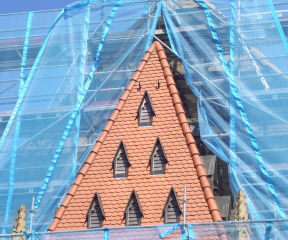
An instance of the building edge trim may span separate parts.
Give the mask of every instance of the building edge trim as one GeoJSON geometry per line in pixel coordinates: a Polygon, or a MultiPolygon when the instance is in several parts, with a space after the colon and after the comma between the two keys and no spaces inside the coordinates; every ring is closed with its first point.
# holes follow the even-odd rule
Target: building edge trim
{"type": "MultiPolygon", "coordinates": [[[[202,189],[205,188],[205,191],[203,191],[209,210],[211,216],[213,221],[216,222],[222,221],[218,206],[217,206],[213,192],[207,178],[207,174],[204,168],[203,162],[200,158],[198,150],[196,146],[193,148],[188,148],[193,160],[194,165],[198,165],[196,169],[202,189]],[[198,158],[200,159],[193,159],[198,158]]],[[[175,93],[180,99],[172,98],[174,108],[178,117],[183,111],[185,113],[183,106],[179,104],[176,109],[177,103],[182,102],[179,96],[178,88],[176,88],[174,79],[171,71],[169,67],[168,69],[169,64],[164,50],[161,44],[158,41],[154,42],[156,50],[164,75],[167,76],[166,79],[167,86],[170,92],[175,96],[175,93]]],[[[182,114],[182,116],[178,118],[181,127],[185,138],[187,143],[192,146],[188,143],[195,142],[194,138],[191,133],[193,140],[189,142],[186,136],[185,131],[183,124],[185,122],[189,122],[185,114],[182,114]],[[185,115],[185,119],[183,119],[184,117],[185,115]]]]}

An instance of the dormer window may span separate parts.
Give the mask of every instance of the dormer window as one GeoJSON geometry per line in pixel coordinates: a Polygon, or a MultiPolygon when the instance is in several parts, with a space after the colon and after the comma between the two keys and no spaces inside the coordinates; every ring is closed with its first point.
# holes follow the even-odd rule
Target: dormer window
{"type": "Polygon", "coordinates": [[[182,213],[179,202],[177,196],[173,187],[172,187],[169,194],[167,199],[163,210],[164,222],[165,224],[178,223],[180,222],[180,217],[182,213]]]}
{"type": "Polygon", "coordinates": [[[153,120],[154,115],[155,117],[155,112],[153,108],[151,100],[147,91],[145,91],[145,92],[139,107],[138,110],[138,125],[139,127],[143,127],[152,126],[153,120]]]}
{"type": "Polygon", "coordinates": [[[150,161],[149,162],[151,175],[161,174],[165,174],[166,168],[166,164],[168,163],[167,158],[165,154],[164,149],[161,142],[160,138],[158,137],[155,143],[152,153],[150,157],[150,161]]]}
{"type": "Polygon", "coordinates": [[[125,209],[124,217],[126,224],[126,226],[134,226],[141,225],[141,220],[144,215],[143,214],[140,204],[139,199],[135,190],[133,190],[131,194],[127,205],[125,209]]]}
{"type": "Polygon", "coordinates": [[[88,228],[100,228],[103,226],[103,222],[105,219],[104,211],[103,210],[101,201],[100,197],[97,192],[96,192],[93,198],[87,213],[87,218],[88,228]]]}
{"type": "Polygon", "coordinates": [[[123,178],[128,177],[128,168],[131,166],[126,149],[124,144],[122,140],[121,140],[118,148],[116,153],[112,165],[114,178],[123,178]]]}

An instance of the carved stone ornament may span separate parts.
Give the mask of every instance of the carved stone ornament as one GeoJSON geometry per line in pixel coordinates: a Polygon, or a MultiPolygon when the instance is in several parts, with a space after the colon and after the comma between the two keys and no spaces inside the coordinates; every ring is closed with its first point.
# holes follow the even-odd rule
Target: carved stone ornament
{"type": "MultiPolygon", "coordinates": [[[[248,217],[249,212],[247,207],[248,203],[246,201],[247,196],[244,193],[241,189],[235,197],[234,210],[234,214],[233,219],[234,217],[234,221],[248,221],[249,219],[249,215],[248,217]]],[[[233,239],[238,240],[250,240],[250,235],[252,234],[247,225],[247,224],[243,223],[245,224],[237,224],[238,231],[236,231],[233,235],[233,239]]]]}
{"type": "Polygon", "coordinates": [[[249,212],[247,208],[248,203],[246,201],[246,197],[247,197],[244,193],[241,189],[235,197],[234,209],[234,213],[233,220],[236,221],[248,221],[249,219],[249,215],[248,217],[249,212]]]}
{"type": "Polygon", "coordinates": [[[15,218],[16,222],[16,223],[13,227],[13,232],[12,230],[13,235],[15,233],[20,233],[24,232],[24,231],[26,227],[26,219],[27,221],[26,213],[27,211],[25,205],[20,205],[20,208],[16,211],[18,212],[18,216],[15,218]]]}

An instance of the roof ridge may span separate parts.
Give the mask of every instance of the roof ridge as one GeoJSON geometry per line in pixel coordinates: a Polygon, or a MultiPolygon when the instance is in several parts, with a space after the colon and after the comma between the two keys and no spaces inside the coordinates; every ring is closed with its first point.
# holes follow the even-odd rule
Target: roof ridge
{"type": "Polygon", "coordinates": [[[187,143],[188,148],[195,167],[200,184],[211,215],[214,222],[222,221],[220,214],[219,209],[216,203],[214,195],[211,189],[210,183],[209,183],[205,169],[198,150],[191,130],[188,121],[187,117],[180,98],[179,93],[176,86],[165,52],[162,46],[159,42],[154,42],[154,43],[164,75],[176,113],[185,138],[187,143]]]}
{"type": "Polygon", "coordinates": [[[130,93],[138,79],[140,75],[150,56],[155,48],[155,44],[153,42],[152,44],[145,53],[145,54],[130,81],[119,100],[117,105],[113,112],[110,116],[106,124],[91,151],[90,154],[85,161],[76,178],[73,184],[66,195],[67,195],[61,204],[54,216],[54,218],[47,230],[50,231],[55,231],[65,211],[68,205],[75,194],[84,177],[88,171],[99,151],[103,143],[112,127],[123,107],[130,93]]]}

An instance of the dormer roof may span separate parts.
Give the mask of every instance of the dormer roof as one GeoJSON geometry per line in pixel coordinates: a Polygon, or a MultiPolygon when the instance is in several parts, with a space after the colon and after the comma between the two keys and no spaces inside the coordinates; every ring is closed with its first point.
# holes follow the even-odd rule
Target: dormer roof
{"type": "Polygon", "coordinates": [[[161,141],[160,137],[157,137],[155,144],[151,153],[151,155],[149,161],[150,170],[151,174],[164,174],[165,172],[166,167],[165,166],[168,162],[167,156],[166,156],[164,148],[161,142],[161,141]],[[156,169],[154,165],[157,164],[158,166],[158,168],[162,166],[162,168],[160,169],[156,169]]]}
{"type": "Polygon", "coordinates": [[[169,199],[171,196],[175,197],[175,199],[177,203],[178,207],[179,205],[179,210],[181,213],[182,214],[181,206],[176,193],[174,187],[172,186],[170,190],[164,206],[162,212],[163,210],[163,214],[164,214],[165,208],[168,204],[169,199]]]}
{"type": "Polygon", "coordinates": [[[89,212],[93,206],[95,201],[97,201],[99,204],[101,211],[101,213],[104,219],[105,219],[105,215],[102,204],[101,199],[98,193],[96,191],[94,195],[94,196],[91,202],[87,212],[86,215],[87,218],[89,213],[89,212]]]}
{"type": "Polygon", "coordinates": [[[140,225],[141,220],[144,216],[139,199],[137,194],[135,190],[133,189],[126,206],[125,209],[124,214],[124,218],[126,223],[126,227],[128,224],[129,226],[134,225],[140,225]],[[134,212],[131,214],[135,215],[141,215],[139,216],[133,216],[132,223],[129,215],[131,210],[131,205],[137,205],[135,206],[134,207],[134,212]],[[135,210],[136,207],[136,212],[135,210]],[[138,211],[138,214],[137,213],[138,211]]]}
{"type": "Polygon", "coordinates": [[[163,213],[162,217],[164,217],[164,222],[167,223],[175,223],[179,222],[180,218],[180,215],[182,215],[181,206],[178,200],[178,198],[174,188],[172,186],[169,193],[165,204],[163,209],[163,213]]]}
{"type": "Polygon", "coordinates": [[[147,90],[145,90],[143,97],[139,105],[137,112],[138,123],[139,127],[144,126],[152,126],[153,121],[153,117],[156,116],[155,111],[153,107],[153,105],[147,90]]]}
{"type": "Polygon", "coordinates": [[[133,189],[130,196],[126,206],[125,208],[125,212],[127,212],[127,210],[131,201],[131,199],[135,198],[138,204],[140,211],[142,215],[143,216],[144,216],[141,206],[138,196],[135,190],[133,189]]]}
{"type": "Polygon", "coordinates": [[[115,178],[120,177],[127,177],[128,175],[128,169],[131,165],[127,151],[124,143],[123,140],[121,140],[117,150],[114,157],[112,164],[112,166],[114,174],[113,174],[115,178]]]}

